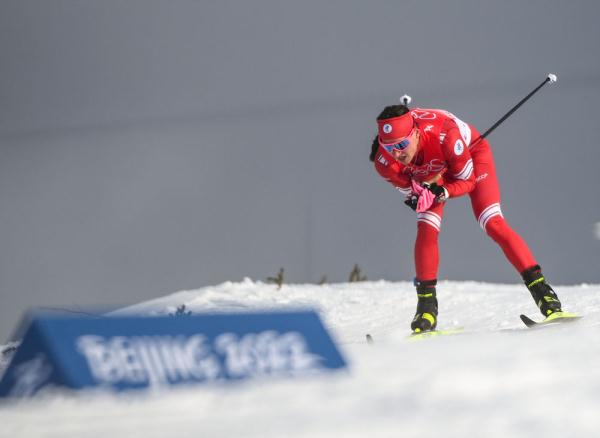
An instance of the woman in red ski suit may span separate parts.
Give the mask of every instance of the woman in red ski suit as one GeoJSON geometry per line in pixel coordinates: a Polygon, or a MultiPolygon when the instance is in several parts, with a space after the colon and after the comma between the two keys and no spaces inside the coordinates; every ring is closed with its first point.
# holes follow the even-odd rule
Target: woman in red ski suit
{"type": "Polygon", "coordinates": [[[545,280],[540,267],[524,240],[509,225],[502,215],[499,189],[492,152],[489,144],[474,127],[464,122],[449,112],[437,109],[410,109],[404,105],[393,105],[385,108],[377,118],[378,134],[373,142],[370,158],[379,174],[407,197],[405,203],[417,211],[417,234],[414,251],[416,270],[415,284],[418,298],[417,310],[410,328],[416,332],[435,330],[437,323],[438,305],[436,295],[437,276],[439,261],[438,238],[441,227],[445,202],[449,199],[469,194],[473,212],[480,226],[500,247],[509,261],[521,275],[534,300],[544,316],[561,311],[561,304],[555,292],[545,280]]]}

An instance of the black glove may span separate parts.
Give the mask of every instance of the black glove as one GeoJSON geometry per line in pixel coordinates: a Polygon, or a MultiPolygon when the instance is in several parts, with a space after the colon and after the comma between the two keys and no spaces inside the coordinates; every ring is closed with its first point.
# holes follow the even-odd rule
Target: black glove
{"type": "Polygon", "coordinates": [[[435,195],[437,202],[443,202],[447,200],[449,196],[447,191],[444,187],[439,185],[435,183],[422,183],[421,185],[425,188],[427,189],[435,195]]]}
{"type": "Polygon", "coordinates": [[[416,211],[418,200],[418,196],[414,194],[407,196],[404,202],[404,203],[414,211],[416,211]]]}

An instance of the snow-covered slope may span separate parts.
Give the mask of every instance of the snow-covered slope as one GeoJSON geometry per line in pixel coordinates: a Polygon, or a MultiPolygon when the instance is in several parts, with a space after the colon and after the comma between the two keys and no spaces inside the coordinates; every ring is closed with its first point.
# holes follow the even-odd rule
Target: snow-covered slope
{"type": "Polygon", "coordinates": [[[535,331],[524,328],[517,315],[524,313],[537,317],[537,310],[523,285],[501,285],[471,282],[441,282],[437,290],[440,303],[440,328],[465,327],[465,334],[414,341],[406,339],[415,306],[415,294],[411,283],[370,282],[326,285],[285,285],[279,290],[273,285],[246,280],[177,293],[121,310],[115,313],[173,314],[180,305],[193,312],[251,311],[287,307],[317,308],[350,364],[350,372],[291,380],[273,380],[248,382],[231,386],[206,386],[155,393],[133,393],[122,396],[99,394],[58,395],[24,402],[0,404],[0,437],[33,436],[66,437],[163,437],[169,435],[214,437],[421,437],[425,436],[462,437],[475,434],[482,437],[577,436],[596,436],[600,427],[600,300],[600,285],[556,286],[565,309],[586,315],[580,323],[535,331]],[[369,332],[376,342],[370,346],[364,339],[369,332]]]}

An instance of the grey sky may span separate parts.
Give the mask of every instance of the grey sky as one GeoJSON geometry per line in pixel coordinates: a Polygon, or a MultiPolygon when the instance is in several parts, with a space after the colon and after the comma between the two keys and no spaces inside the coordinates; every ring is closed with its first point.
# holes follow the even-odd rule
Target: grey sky
{"type": "MultiPolygon", "coordinates": [[[[23,311],[30,306],[60,306],[75,309],[94,305],[130,304],[179,290],[249,277],[263,280],[285,266],[288,282],[315,282],[326,273],[330,281],[345,281],[355,262],[370,279],[411,280],[415,217],[402,203],[402,197],[376,175],[367,159],[377,113],[404,93],[412,94],[414,106],[444,108],[484,130],[551,72],[559,74],[559,84],[546,87],[491,136],[501,184],[505,217],[527,240],[553,284],[599,282],[598,264],[600,245],[594,230],[600,220],[597,131],[600,71],[598,18],[600,7],[597,1],[312,1],[154,1],[4,0],[0,6],[0,340],[7,337],[23,311]]],[[[516,282],[520,280],[494,243],[481,232],[465,198],[449,204],[441,235],[441,279],[516,282]]]]}

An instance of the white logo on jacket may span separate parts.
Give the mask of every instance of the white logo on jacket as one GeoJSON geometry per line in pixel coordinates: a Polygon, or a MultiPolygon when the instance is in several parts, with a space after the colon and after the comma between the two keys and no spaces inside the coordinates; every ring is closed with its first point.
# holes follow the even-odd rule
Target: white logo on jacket
{"type": "Polygon", "coordinates": [[[434,159],[426,164],[418,167],[407,167],[405,173],[409,173],[415,176],[419,175],[422,176],[427,175],[433,173],[441,172],[442,170],[446,168],[446,163],[438,159],[434,159]]]}
{"type": "Polygon", "coordinates": [[[421,110],[414,110],[410,112],[414,119],[426,120],[433,120],[437,117],[435,113],[427,111],[421,110]]]}
{"type": "Polygon", "coordinates": [[[459,139],[455,142],[454,149],[454,153],[458,156],[462,155],[462,154],[464,151],[464,146],[463,142],[459,139]]]}

